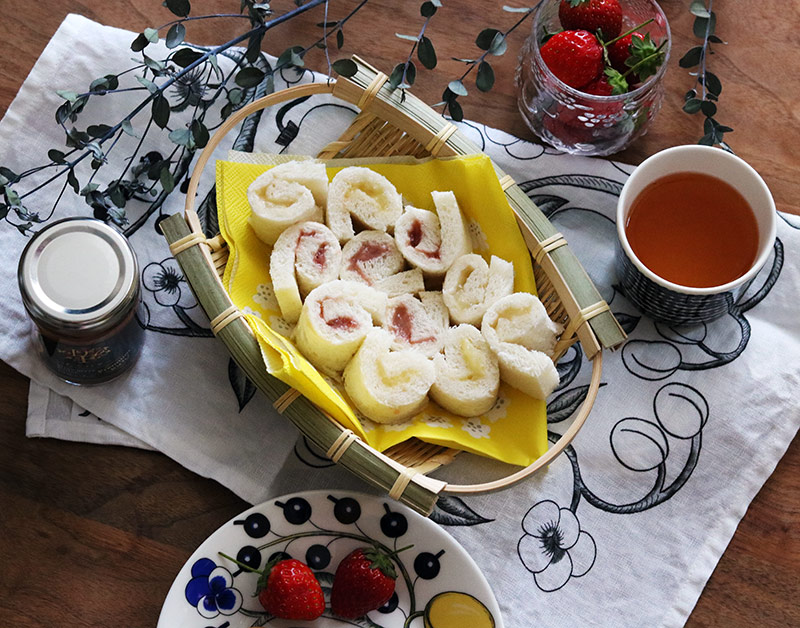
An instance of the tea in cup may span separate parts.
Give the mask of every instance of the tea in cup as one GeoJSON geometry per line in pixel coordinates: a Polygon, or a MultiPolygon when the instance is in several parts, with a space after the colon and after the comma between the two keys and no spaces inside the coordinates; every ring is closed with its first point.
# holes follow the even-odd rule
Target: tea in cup
{"type": "Polygon", "coordinates": [[[666,149],[645,160],[633,173],[623,187],[617,206],[618,253],[617,266],[620,282],[627,298],[644,313],[657,320],[675,324],[696,324],[710,321],[725,314],[767,261],[774,244],[776,228],[774,201],[764,181],[752,167],[735,155],[716,148],[699,145],[688,145],[666,149]]]}

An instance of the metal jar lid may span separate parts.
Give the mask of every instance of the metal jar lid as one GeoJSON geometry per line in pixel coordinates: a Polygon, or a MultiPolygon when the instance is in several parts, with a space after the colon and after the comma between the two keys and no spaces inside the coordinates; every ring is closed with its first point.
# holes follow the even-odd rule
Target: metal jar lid
{"type": "Polygon", "coordinates": [[[18,280],[24,306],[36,324],[48,330],[75,335],[105,331],[127,316],[136,303],[139,290],[138,266],[135,255],[126,238],[119,232],[101,221],[90,218],[69,218],[51,224],[35,235],[23,250],[18,269],[18,280]]]}

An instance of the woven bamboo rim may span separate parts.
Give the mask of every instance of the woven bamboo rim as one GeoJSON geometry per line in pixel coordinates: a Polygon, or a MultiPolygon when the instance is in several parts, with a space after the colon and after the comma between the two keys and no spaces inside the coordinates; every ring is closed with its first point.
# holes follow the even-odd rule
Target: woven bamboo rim
{"type": "Polygon", "coordinates": [[[288,417],[313,442],[332,459],[425,515],[430,512],[440,492],[463,494],[489,492],[506,488],[542,469],[565,450],[586,421],[600,388],[603,348],[613,348],[624,340],[625,335],[570,250],[565,239],[552,226],[508,175],[496,168],[501,185],[517,217],[520,230],[533,257],[537,291],[550,316],[566,328],[556,346],[555,361],[574,343],[580,342],[593,367],[588,391],[569,428],[548,451],[530,465],[500,479],[477,484],[450,484],[424,475],[450,461],[458,452],[412,439],[383,453],[377,452],[286,385],[266,373],[255,336],[226,293],[220,278],[227,254],[225,243],[219,236],[206,240],[194,209],[198,185],[204,168],[224,136],[246,117],[269,106],[310,95],[328,93],[359,106],[360,112],[338,140],[326,146],[317,157],[327,159],[374,156],[410,155],[416,157],[470,154],[481,152],[452,125],[408,92],[404,99],[385,85],[387,76],[355,57],[360,70],[352,79],[300,85],[277,92],[250,103],[230,116],[209,140],[196,163],[186,194],[185,221],[175,216],[161,223],[167,241],[176,244],[176,256],[206,313],[215,323],[214,333],[223,340],[237,362],[260,389],[274,401],[275,408],[288,417]]]}

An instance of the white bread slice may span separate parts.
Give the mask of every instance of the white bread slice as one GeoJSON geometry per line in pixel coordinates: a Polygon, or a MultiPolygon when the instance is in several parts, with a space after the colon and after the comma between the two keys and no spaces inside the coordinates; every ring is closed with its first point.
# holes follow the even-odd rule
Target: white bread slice
{"type": "Polygon", "coordinates": [[[331,182],[329,189],[327,212],[327,224],[342,243],[353,238],[355,234],[353,223],[354,218],[366,228],[385,232],[391,231],[402,212],[402,199],[393,184],[379,173],[364,167],[353,166],[344,168],[335,175],[331,182]]]}
{"type": "Polygon", "coordinates": [[[500,372],[497,359],[478,329],[471,325],[461,324],[448,330],[444,336],[444,352],[434,356],[434,365],[436,369],[436,378],[430,392],[431,398],[443,408],[455,414],[467,417],[478,416],[489,411],[496,401],[500,382],[500,372]]]}
{"type": "Polygon", "coordinates": [[[427,394],[435,378],[435,370],[432,362],[417,352],[406,350],[392,352],[393,336],[384,329],[375,328],[369,333],[358,351],[344,370],[344,387],[351,401],[360,412],[370,419],[379,423],[390,424],[402,422],[418,413],[427,402],[427,394]]]}
{"type": "Polygon", "coordinates": [[[259,176],[248,186],[247,195],[252,211],[248,221],[260,240],[272,245],[284,230],[294,223],[304,221],[322,221],[327,194],[328,182],[325,166],[321,163],[292,161],[274,167],[259,176]]]}
{"type": "Polygon", "coordinates": [[[436,324],[441,333],[445,332],[450,326],[450,319],[448,309],[444,301],[442,293],[437,291],[425,291],[418,294],[424,308],[428,315],[436,324]]]}
{"type": "Polygon", "coordinates": [[[424,278],[421,270],[416,268],[411,270],[400,272],[392,276],[383,279],[375,283],[374,287],[391,297],[398,296],[402,294],[415,294],[425,290],[424,278]]]}
{"type": "Polygon", "coordinates": [[[444,300],[454,322],[479,325],[486,310],[496,301],[513,293],[514,281],[514,269],[513,264],[493,255],[489,266],[480,255],[470,253],[457,258],[446,274],[442,290],[444,300]]]}
{"type": "Polygon", "coordinates": [[[498,358],[501,380],[537,399],[544,399],[558,386],[559,376],[551,358],[560,327],[549,319],[543,306],[537,297],[528,293],[515,293],[497,301],[486,312],[482,320],[481,331],[490,348],[498,358]]]}
{"type": "Polygon", "coordinates": [[[374,285],[381,280],[394,275],[402,270],[404,266],[404,259],[397,248],[393,238],[384,232],[373,230],[367,230],[359,233],[342,247],[342,259],[340,273],[340,279],[356,281],[370,285],[374,285]]]}
{"type": "Polygon", "coordinates": [[[387,296],[371,287],[356,282],[333,280],[311,291],[304,302],[294,335],[294,341],[300,351],[315,367],[328,374],[336,375],[340,373],[358,349],[366,336],[375,324],[381,325],[385,319],[387,296]]]}

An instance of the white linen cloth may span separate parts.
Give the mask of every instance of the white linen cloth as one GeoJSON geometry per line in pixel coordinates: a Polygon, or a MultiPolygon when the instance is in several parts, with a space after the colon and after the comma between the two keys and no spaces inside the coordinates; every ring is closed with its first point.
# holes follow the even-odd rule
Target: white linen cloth
{"type": "MultiPolygon", "coordinates": [[[[607,161],[558,155],[499,131],[466,122],[460,126],[535,199],[568,240],[631,337],[623,349],[605,355],[603,382],[594,410],[570,449],[543,472],[501,493],[442,500],[433,516],[468,550],[491,582],[509,628],[536,626],[673,627],[684,623],[749,504],[780,459],[800,425],[797,391],[800,387],[800,321],[796,314],[800,283],[800,218],[780,215],[775,253],[742,300],[721,320],[697,329],[672,329],[643,318],[613,286],[614,210],[618,188],[632,168],[607,161]]],[[[215,479],[251,503],[305,488],[367,488],[361,481],[312,452],[260,393],[250,399],[245,383],[229,372],[229,358],[221,341],[179,334],[209,327],[184,282],[176,301],[164,304],[155,289],[145,290],[150,316],[143,355],[130,373],[107,385],[75,388],[58,380],[39,362],[16,285],[16,262],[27,239],[7,224],[0,227],[0,290],[0,357],[32,380],[27,435],[152,447],[195,472],[215,479]],[[176,305],[191,317],[195,327],[176,317],[176,305]]],[[[0,164],[19,171],[46,161],[47,149],[63,147],[63,134],[50,117],[61,101],[53,89],[81,89],[99,76],[129,68],[133,33],[102,26],[74,14],[66,19],[41,56],[0,125],[0,164]]],[[[276,142],[280,132],[300,128],[287,153],[312,154],[344,129],[355,112],[344,104],[323,96],[293,105],[276,117],[276,111],[264,113],[254,150],[276,153],[286,146],[276,142]]],[[[562,362],[562,386],[549,403],[552,434],[561,433],[588,380],[588,366],[574,350],[562,362]]],[[[174,271],[164,239],[155,232],[153,215],[132,237],[148,288],[148,273],[174,271]]],[[[509,469],[486,459],[463,455],[438,475],[463,484],[506,475],[509,469]]],[[[115,95],[93,100],[78,124],[120,120],[140,100],[115,95]]],[[[54,217],[90,213],[88,207],[70,195],[54,217]]],[[[31,198],[43,215],[48,211],[58,190],[53,186],[31,198]]],[[[132,144],[125,139],[109,158],[108,177],[129,153],[132,144]]],[[[182,210],[184,196],[176,189],[161,211],[171,214],[182,210]]],[[[155,134],[147,149],[170,149],[165,133],[155,134]]],[[[208,167],[201,197],[212,183],[213,169],[208,167]]],[[[323,80],[309,73],[298,79],[292,71],[289,80],[323,80]]]]}

